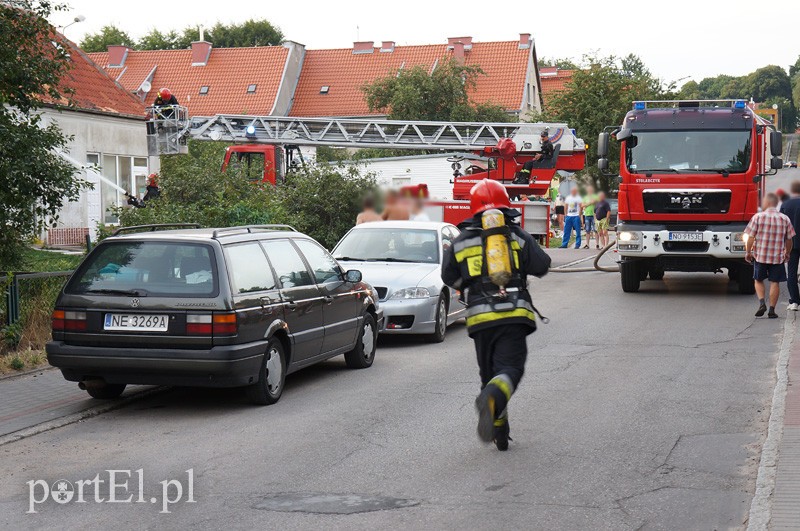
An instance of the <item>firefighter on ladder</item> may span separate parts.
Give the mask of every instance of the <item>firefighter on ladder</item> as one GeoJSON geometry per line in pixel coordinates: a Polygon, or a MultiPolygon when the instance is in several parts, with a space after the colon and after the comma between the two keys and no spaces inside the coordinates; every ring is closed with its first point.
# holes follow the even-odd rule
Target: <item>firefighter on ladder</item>
{"type": "Polygon", "coordinates": [[[472,217],[461,224],[462,232],[447,252],[441,276],[447,285],[464,292],[467,308],[466,322],[469,336],[475,341],[482,389],[476,400],[478,415],[478,435],[482,441],[494,442],[499,451],[507,451],[510,431],[507,408],[510,399],[522,378],[527,355],[527,336],[536,330],[536,312],[527,288],[527,275],[541,277],[547,273],[551,260],[531,236],[514,221],[521,214],[511,208],[508,194],[504,186],[494,180],[484,179],[472,188],[470,194],[472,217]]]}

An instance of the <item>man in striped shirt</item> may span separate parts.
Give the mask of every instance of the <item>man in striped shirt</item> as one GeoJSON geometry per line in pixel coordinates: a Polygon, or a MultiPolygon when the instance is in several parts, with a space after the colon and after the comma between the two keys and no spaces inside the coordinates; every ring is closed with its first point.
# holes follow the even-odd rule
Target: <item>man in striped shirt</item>
{"type": "Polygon", "coordinates": [[[777,211],[779,199],[775,194],[770,193],[765,196],[762,205],[762,211],[753,217],[744,232],[747,236],[745,261],[753,264],[755,288],[760,304],[755,316],[761,318],[767,311],[765,300],[765,287],[764,280],[768,279],[770,283],[769,304],[768,318],[777,318],[775,311],[780,292],[780,283],[787,281],[785,263],[790,255],[792,247],[792,239],[796,234],[789,217],[777,211]]]}

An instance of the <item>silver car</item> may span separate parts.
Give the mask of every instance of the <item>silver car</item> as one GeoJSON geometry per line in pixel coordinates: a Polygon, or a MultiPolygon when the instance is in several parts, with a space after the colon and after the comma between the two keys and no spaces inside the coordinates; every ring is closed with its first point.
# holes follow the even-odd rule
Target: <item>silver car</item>
{"type": "Polygon", "coordinates": [[[432,342],[444,341],[447,326],[465,315],[465,306],[459,299],[460,293],[444,285],[441,278],[441,267],[445,252],[459,234],[459,230],[452,224],[437,222],[399,221],[386,221],[361,224],[350,230],[335,247],[332,254],[347,268],[362,271],[364,281],[374,286],[377,291],[384,314],[382,333],[427,335],[432,342]]]}

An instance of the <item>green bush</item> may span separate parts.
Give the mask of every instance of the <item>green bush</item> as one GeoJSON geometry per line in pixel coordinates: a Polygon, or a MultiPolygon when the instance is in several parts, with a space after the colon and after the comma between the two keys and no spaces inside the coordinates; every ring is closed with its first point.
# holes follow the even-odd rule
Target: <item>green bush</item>
{"type": "Polygon", "coordinates": [[[18,347],[22,339],[22,333],[23,331],[21,322],[18,322],[13,324],[7,325],[0,329],[0,337],[6,347],[13,350],[18,347]]]}
{"type": "Polygon", "coordinates": [[[23,360],[18,356],[13,356],[9,364],[10,368],[14,370],[19,371],[23,370],[25,368],[25,364],[23,360]]]}
{"type": "MultiPolygon", "coordinates": [[[[197,223],[205,227],[223,227],[253,224],[289,224],[313,237],[330,249],[354,223],[364,194],[374,191],[376,185],[374,177],[362,175],[357,168],[326,164],[300,166],[287,175],[285,181],[275,187],[267,183],[249,181],[241,172],[233,168],[226,172],[220,170],[225,144],[191,142],[188,155],[163,156],[160,178],[161,196],[149,202],[145,208],[121,207],[117,212],[122,226],[162,223],[197,223]]],[[[100,226],[100,239],[110,233],[109,228],[100,226]]]]}

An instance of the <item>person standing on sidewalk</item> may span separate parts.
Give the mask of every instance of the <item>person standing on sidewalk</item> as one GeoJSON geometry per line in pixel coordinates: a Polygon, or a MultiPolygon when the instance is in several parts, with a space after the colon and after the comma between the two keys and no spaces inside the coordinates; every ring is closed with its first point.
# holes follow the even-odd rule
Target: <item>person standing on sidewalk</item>
{"type": "Polygon", "coordinates": [[[604,247],[609,244],[609,239],[608,232],[611,214],[611,206],[606,197],[605,193],[601,191],[598,195],[598,200],[595,206],[595,216],[597,225],[598,243],[599,247],[604,247]]]}
{"type": "Polygon", "coordinates": [[[800,180],[796,180],[791,183],[791,197],[787,200],[783,202],[780,208],[780,212],[788,216],[796,233],[793,239],[791,252],[788,261],[788,275],[787,286],[790,299],[787,311],[796,311],[800,310],[800,286],[798,286],[798,265],[800,262],[800,236],[796,235],[800,232],[800,180]]]}
{"type": "Polygon", "coordinates": [[[571,190],[570,194],[564,201],[566,212],[561,248],[568,248],[573,228],[576,233],[576,238],[575,249],[580,249],[581,245],[581,226],[582,200],[578,193],[578,189],[575,185],[571,190]]]}
{"type": "Polygon", "coordinates": [[[767,311],[764,280],[768,279],[770,283],[768,318],[778,318],[775,310],[780,292],[780,283],[787,281],[785,263],[791,255],[793,239],[796,234],[789,217],[777,211],[779,200],[777,194],[769,193],[764,198],[761,211],[752,218],[745,229],[745,233],[748,237],[746,241],[746,261],[753,264],[755,289],[759,300],[759,307],[754,316],[762,317],[767,311]]]}
{"type": "Polygon", "coordinates": [[[586,242],[584,246],[585,249],[589,249],[593,233],[595,235],[596,247],[599,250],[599,239],[597,238],[597,234],[595,222],[595,209],[598,199],[594,187],[590,185],[587,188],[583,201],[583,223],[586,234],[586,242]]]}

